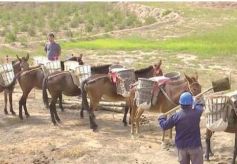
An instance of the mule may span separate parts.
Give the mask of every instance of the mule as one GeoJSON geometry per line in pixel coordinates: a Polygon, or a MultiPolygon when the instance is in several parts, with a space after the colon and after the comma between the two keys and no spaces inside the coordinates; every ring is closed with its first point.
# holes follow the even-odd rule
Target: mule
{"type": "MultiPolygon", "coordinates": [[[[12,95],[15,87],[16,81],[17,80],[13,80],[12,83],[7,86],[5,86],[1,85],[0,88],[0,92],[3,92],[4,90],[4,113],[7,114],[8,114],[7,106],[8,100],[8,96],[9,98],[10,111],[12,115],[16,115],[16,114],[13,109],[12,100],[12,95]]],[[[15,60],[11,62],[13,63],[12,64],[15,77],[16,77],[16,76],[21,70],[20,66],[20,62],[17,61],[19,60],[15,60]]]]}
{"type": "MultiPolygon", "coordinates": [[[[7,108],[8,96],[9,98],[10,111],[12,115],[16,115],[15,111],[13,110],[12,101],[12,95],[15,87],[16,81],[16,79],[14,78],[12,82],[9,85],[5,86],[1,85],[0,88],[0,92],[3,92],[4,90],[4,113],[7,114],[8,114],[7,108]]],[[[13,70],[15,77],[16,77],[19,72],[21,71],[20,62],[17,60],[13,60],[12,63],[13,70]]],[[[28,57],[23,57],[22,60],[24,60],[28,57]]]]}
{"type": "MultiPolygon", "coordinates": [[[[38,66],[30,68],[28,63],[29,55],[26,56],[28,57],[22,59],[17,56],[18,59],[20,63],[22,72],[21,73],[18,78],[18,81],[23,93],[19,101],[19,115],[20,119],[23,119],[22,112],[22,108],[24,108],[25,113],[26,117],[28,117],[30,116],[27,110],[26,104],[27,98],[29,94],[33,88],[40,89],[42,89],[42,85],[44,77],[45,77],[45,73],[42,68],[41,66],[38,66]]],[[[60,95],[59,98],[59,107],[60,107],[63,112],[64,110],[62,104],[62,95],[60,95]]],[[[78,57],[75,59],[80,63],[78,64],[82,64],[84,63],[82,60],[82,56],[78,57]]],[[[61,62],[62,65],[65,62],[61,62]]]]}
{"type": "MultiPolygon", "coordinates": [[[[194,96],[200,93],[201,93],[201,86],[198,81],[198,76],[196,73],[196,77],[190,77],[187,75],[185,75],[185,79],[181,80],[176,80],[166,84],[166,88],[165,89],[159,86],[159,91],[156,97],[153,97],[153,99],[156,98],[156,101],[150,106],[149,111],[160,113],[165,113],[172,109],[173,108],[178,105],[179,98],[182,93],[186,91],[190,91],[194,96]],[[171,94],[167,94],[168,90],[170,91],[168,92],[172,92],[171,94]]],[[[132,107],[131,118],[131,134],[134,134],[135,130],[138,135],[139,131],[140,118],[144,111],[144,109],[137,107],[136,103],[135,94],[135,88],[132,93],[133,93],[130,99],[132,107]]]]}
{"type": "MultiPolygon", "coordinates": [[[[234,122],[232,126],[228,125],[226,130],[225,131],[225,132],[230,133],[234,133],[235,135],[235,142],[233,154],[232,164],[235,164],[237,152],[237,116],[234,110],[235,109],[232,109],[231,114],[233,117],[234,122]]],[[[214,132],[210,131],[212,130],[206,129],[206,148],[205,157],[207,161],[209,161],[209,157],[214,155],[213,154],[213,153],[211,149],[211,138],[214,132]]]]}
{"type": "MultiPolygon", "coordinates": [[[[80,96],[81,94],[81,88],[74,84],[73,78],[70,72],[66,71],[58,73],[56,73],[52,74],[47,77],[44,78],[43,83],[43,99],[46,106],[49,106],[51,117],[51,119],[54,125],[57,125],[57,122],[60,122],[60,119],[57,113],[55,104],[58,97],[63,94],[67,96],[80,96]],[[50,105],[48,105],[48,103],[47,88],[52,98],[50,105]]],[[[109,67],[111,66],[109,63],[108,65],[96,66],[91,67],[91,74],[95,76],[98,76],[99,73],[103,73],[104,74],[109,72],[109,67]]]]}
{"type": "MultiPolygon", "coordinates": [[[[124,124],[127,124],[126,120],[126,116],[129,110],[128,103],[129,103],[128,98],[126,98],[121,95],[117,94],[116,87],[116,86],[112,81],[109,75],[100,75],[102,76],[91,77],[83,81],[81,86],[82,92],[82,103],[83,107],[81,109],[81,116],[83,116],[83,110],[85,109],[89,111],[90,111],[91,115],[90,116],[90,127],[94,130],[98,129],[97,128],[97,124],[95,122],[94,111],[97,107],[102,98],[102,96],[105,100],[114,101],[126,101],[125,113],[124,116],[123,120],[124,124]],[[88,103],[87,98],[87,94],[90,100],[90,106],[88,103]]],[[[162,71],[160,67],[161,65],[161,60],[157,65],[151,66],[148,67],[143,69],[137,70],[135,72],[136,79],[141,78],[141,77],[146,78],[154,76],[163,75],[162,71]]]]}

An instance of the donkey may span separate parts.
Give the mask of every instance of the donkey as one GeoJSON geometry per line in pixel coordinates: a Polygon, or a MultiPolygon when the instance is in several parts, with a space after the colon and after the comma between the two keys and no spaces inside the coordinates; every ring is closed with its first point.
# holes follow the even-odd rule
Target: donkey
{"type": "MultiPolygon", "coordinates": [[[[4,113],[7,114],[8,114],[7,107],[8,98],[9,96],[10,112],[13,114],[11,115],[16,115],[16,114],[13,109],[12,102],[12,96],[16,82],[16,80],[13,80],[12,83],[7,86],[2,86],[1,84],[0,88],[0,92],[3,92],[4,90],[4,113]]],[[[19,60],[15,60],[11,62],[13,63],[12,64],[15,77],[16,77],[16,76],[21,70],[20,66],[20,62],[17,61],[19,60]]]]}
{"type": "MultiPolygon", "coordinates": [[[[196,77],[190,77],[186,75],[184,80],[171,81],[165,85],[165,89],[161,87],[159,87],[160,92],[159,90],[157,97],[156,95],[156,100],[152,105],[149,110],[149,111],[156,112],[160,112],[164,113],[170,110],[174,107],[178,105],[178,101],[181,94],[185,91],[189,91],[194,95],[198,95],[201,91],[201,86],[198,81],[198,76],[196,73],[196,77]],[[172,92],[169,95],[168,92],[172,92]]],[[[139,128],[140,118],[144,111],[144,109],[140,108],[139,109],[136,105],[135,93],[135,89],[134,88],[132,96],[130,96],[131,106],[132,104],[131,121],[131,132],[133,135],[136,127],[136,134],[140,133],[139,132],[139,128]]]]}
{"type": "MultiPolygon", "coordinates": [[[[74,84],[73,78],[70,72],[66,71],[65,71],[58,73],[54,73],[44,78],[43,83],[43,100],[47,107],[48,105],[48,98],[46,89],[47,90],[48,89],[50,94],[52,97],[52,99],[49,106],[50,110],[51,118],[54,125],[57,125],[57,122],[60,122],[60,119],[57,113],[55,104],[58,97],[63,94],[67,96],[80,96],[81,94],[81,90],[78,86],[74,84]]],[[[108,64],[107,65],[97,66],[95,66],[91,67],[91,74],[95,76],[98,76],[99,73],[103,73],[104,74],[109,72],[109,67],[112,65],[108,64]]],[[[90,110],[89,113],[90,115],[90,110]]]]}
{"type": "MultiPolygon", "coordinates": [[[[127,105],[126,104],[125,112],[123,120],[124,124],[127,124],[126,120],[126,116],[128,112],[129,108],[128,107],[128,98],[126,98],[121,95],[117,94],[116,87],[112,81],[109,75],[100,75],[102,76],[91,77],[83,81],[81,86],[82,92],[82,103],[83,107],[81,109],[81,116],[83,116],[83,109],[85,109],[89,111],[92,115],[90,115],[90,126],[93,130],[97,130],[97,126],[95,122],[94,111],[97,107],[102,98],[102,97],[107,100],[112,101],[126,101],[127,105]],[[87,100],[87,94],[88,94],[90,101],[90,107],[87,100]]],[[[163,74],[161,69],[160,68],[161,64],[161,60],[157,65],[151,66],[148,67],[140,70],[136,70],[135,72],[136,78],[137,79],[141,77],[146,78],[154,76],[162,75],[163,74]]]]}
{"type": "MultiPolygon", "coordinates": [[[[237,104],[233,104],[233,108],[230,113],[230,114],[233,118],[233,122],[234,121],[233,125],[228,125],[227,130],[226,128],[225,132],[230,133],[234,133],[235,135],[235,142],[233,154],[232,164],[235,164],[237,152],[237,116],[234,110],[234,105],[235,105],[237,104]]],[[[209,156],[213,156],[213,154],[211,148],[211,138],[214,132],[210,131],[212,130],[206,129],[206,148],[205,157],[208,162],[209,160],[209,156]]]]}

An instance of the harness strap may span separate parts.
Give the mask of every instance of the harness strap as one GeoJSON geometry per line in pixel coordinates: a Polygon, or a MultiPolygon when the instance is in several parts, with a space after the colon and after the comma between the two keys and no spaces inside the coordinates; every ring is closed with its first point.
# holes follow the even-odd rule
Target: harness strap
{"type": "Polygon", "coordinates": [[[65,71],[61,72],[51,75],[48,76],[48,79],[51,78],[55,77],[62,74],[68,74],[69,73],[71,75],[69,71],[65,71]]]}
{"type": "Polygon", "coordinates": [[[162,87],[159,87],[162,92],[164,95],[168,100],[169,101],[174,105],[177,106],[177,104],[173,102],[175,101],[171,100],[171,99],[167,94],[162,87]]]}
{"type": "Polygon", "coordinates": [[[20,75],[20,77],[26,75],[31,72],[42,68],[40,67],[36,67],[38,68],[34,68],[30,70],[23,71],[20,75]]]}

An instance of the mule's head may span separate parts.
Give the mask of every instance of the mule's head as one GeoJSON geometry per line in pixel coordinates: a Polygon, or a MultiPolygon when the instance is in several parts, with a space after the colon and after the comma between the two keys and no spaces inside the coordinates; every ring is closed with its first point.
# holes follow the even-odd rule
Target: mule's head
{"type": "Polygon", "coordinates": [[[189,77],[189,76],[185,74],[185,77],[188,82],[189,89],[191,93],[195,96],[199,94],[200,92],[201,94],[201,86],[198,81],[198,75],[196,72],[196,75],[192,77],[189,77]]]}
{"type": "Polygon", "coordinates": [[[74,56],[72,53],[73,58],[72,56],[69,60],[73,61],[77,61],[79,64],[80,65],[84,65],[84,63],[82,59],[83,55],[84,54],[80,54],[80,56],[74,56]]]}
{"type": "Polygon", "coordinates": [[[29,63],[28,62],[29,58],[29,54],[28,53],[26,57],[20,57],[22,58],[18,57],[18,56],[17,54],[17,58],[20,63],[20,68],[21,70],[25,70],[29,69],[29,63]]]}
{"type": "Polygon", "coordinates": [[[163,74],[161,67],[160,69],[162,62],[160,59],[159,63],[153,65],[153,76],[162,76],[163,74]]]}

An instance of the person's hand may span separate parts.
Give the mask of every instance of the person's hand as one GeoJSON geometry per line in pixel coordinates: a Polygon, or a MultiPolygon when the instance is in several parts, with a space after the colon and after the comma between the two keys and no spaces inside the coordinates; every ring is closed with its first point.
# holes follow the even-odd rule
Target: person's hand
{"type": "Polygon", "coordinates": [[[205,105],[205,101],[203,96],[202,96],[195,98],[195,104],[205,105]]]}
{"type": "Polygon", "coordinates": [[[165,113],[161,113],[159,117],[160,118],[167,118],[167,114],[166,116],[165,113]]]}

